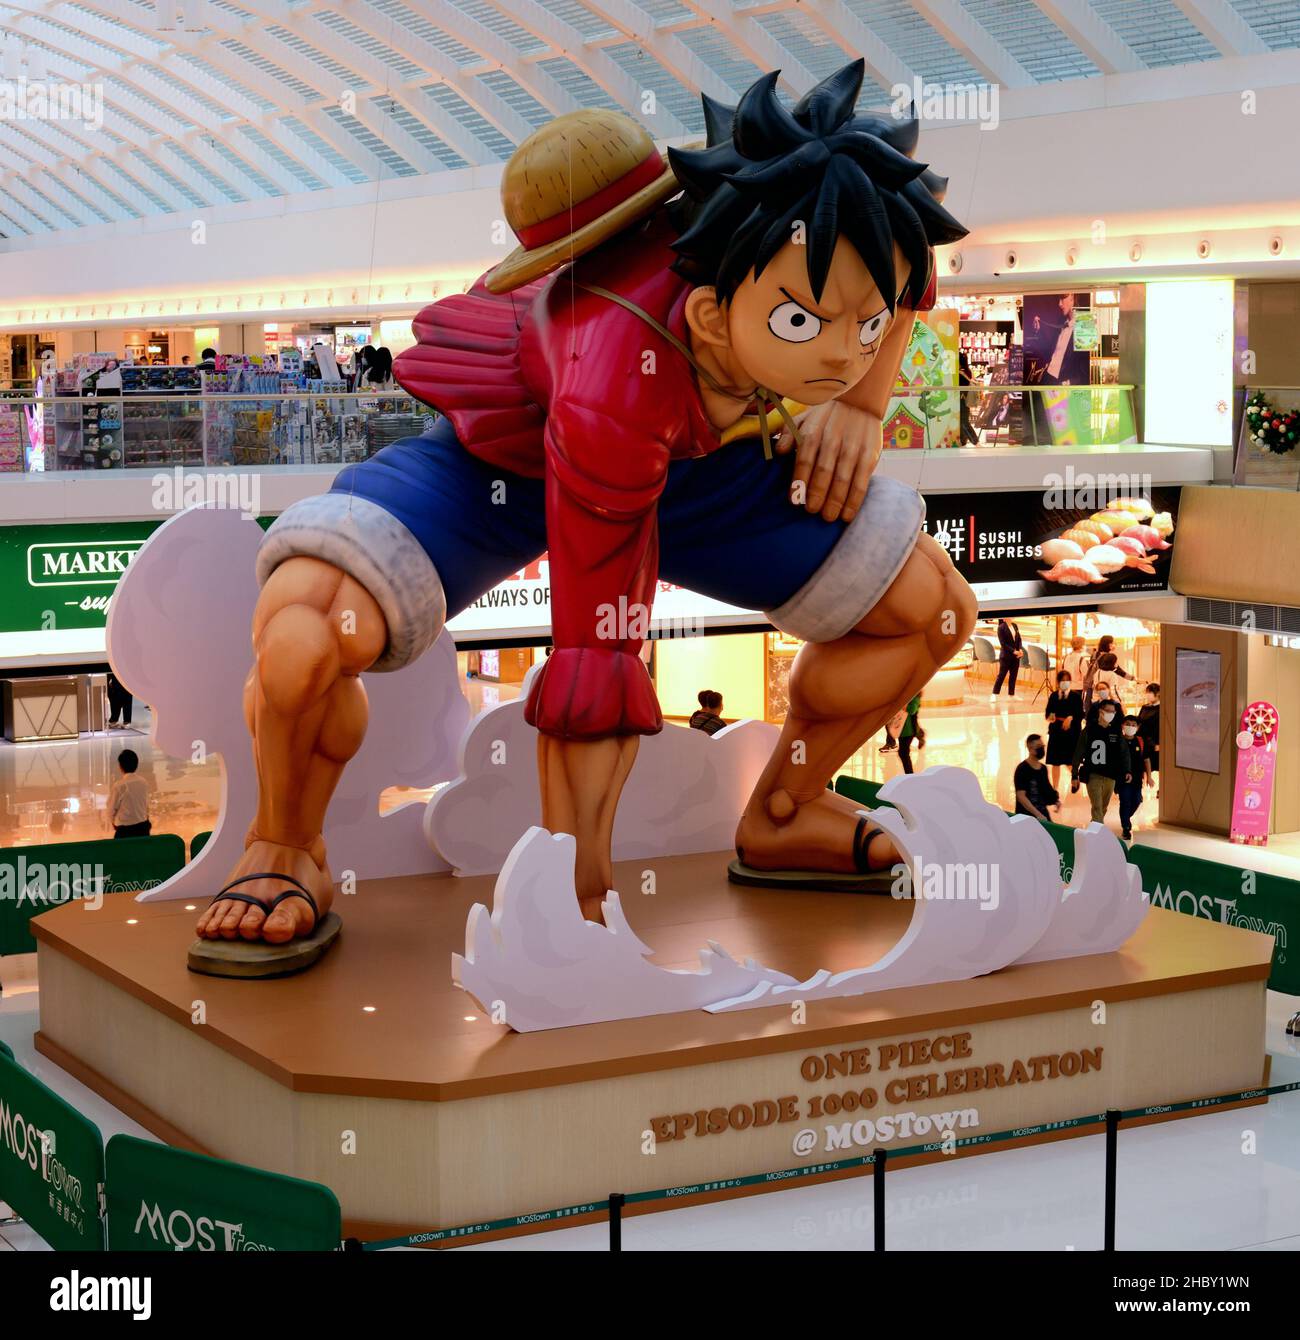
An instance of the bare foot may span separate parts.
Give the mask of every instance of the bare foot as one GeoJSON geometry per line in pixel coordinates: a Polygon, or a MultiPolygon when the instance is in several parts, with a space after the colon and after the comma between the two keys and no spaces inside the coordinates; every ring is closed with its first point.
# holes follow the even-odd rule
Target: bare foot
{"type": "MultiPolygon", "coordinates": [[[[284,900],[269,916],[263,907],[223,898],[215,902],[199,917],[196,930],[200,938],[258,941],[279,945],[310,934],[317,924],[310,906],[301,896],[284,900]]],[[[333,883],[324,859],[324,843],[319,839],[310,852],[257,839],[250,844],[231,873],[232,880],[248,874],[274,872],[292,876],[311,892],[322,918],[332,903],[333,883]]],[[[281,894],[294,889],[285,880],[271,878],[239,885],[237,891],[268,903],[281,894]]]]}
{"type": "MultiPolygon", "coordinates": [[[[845,873],[856,872],[852,846],[863,806],[828,790],[811,801],[797,807],[785,792],[775,792],[762,807],[751,805],[742,818],[736,834],[736,850],[741,862],[757,870],[812,870],[845,873]]],[[[887,869],[902,860],[892,840],[881,832],[872,837],[866,850],[871,870],[887,869]]]]}

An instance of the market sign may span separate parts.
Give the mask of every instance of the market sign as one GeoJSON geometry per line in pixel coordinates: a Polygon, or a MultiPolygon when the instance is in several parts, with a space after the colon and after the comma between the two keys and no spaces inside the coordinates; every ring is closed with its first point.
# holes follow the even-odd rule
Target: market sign
{"type": "Polygon", "coordinates": [[[103,1251],[100,1198],[104,1177],[104,1148],[98,1128],[5,1053],[0,1051],[0,1199],[6,1202],[54,1250],[103,1251]]]}
{"type": "Polygon", "coordinates": [[[153,521],[0,526],[0,589],[5,593],[0,605],[0,633],[31,632],[104,628],[112,592],[143,544],[165,518],[153,521]]]}
{"type": "Polygon", "coordinates": [[[126,572],[127,567],[144,543],[144,540],[112,543],[94,542],[77,544],[48,542],[31,545],[28,550],[27,576],[29,585],[34,587],[47,586],[65,587],[115,585],[126,572]]]}
{"type": "Polygon", "coordinates": [[[107,1203],[109,1250],[159,1252],[184,1251],[336,1251],[341,1243],[341,1210],[335,1194],[326,1186],[118,1134],[109,1141],[107,1155],[108,1182],[107,1203]]]}

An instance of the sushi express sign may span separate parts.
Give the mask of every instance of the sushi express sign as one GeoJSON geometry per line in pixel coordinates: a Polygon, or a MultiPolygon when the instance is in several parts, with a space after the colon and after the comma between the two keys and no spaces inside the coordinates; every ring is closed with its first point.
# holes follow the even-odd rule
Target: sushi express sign
{"type": "MultiPolygon", "coordinates": [[[[1138,555],[1134,540],[1134,562],[1126,564],[1127,553],[1115,552],[1116,563],[1092,573],[1094,580],[1075,585],[1044,578],[1056,566],[1044,557],[1044,544],[1052,554],[1052,542],[1091,527],[1084,536],[1086,544],[1100,545],[1097,517],[1110,515],[1092,498],[1080,498],[1088,506],[1055,506],[1059,500],[1038,491],[929,495],[925,530],[941,545],[983,602],[1051,596],[1092,599],[1117,593],[1149,593],[1167,589],[1180,489],[1158,488],[1149,493],[1150,512],[1160,514],[1168,538],[1152,529],[1138,555]]],[[[1136,512],[1117,525],[1138,521],[1136,512]]],[[[1079,557],[1086,557],[1086,551],[1079,546],[1079,557]]]]}

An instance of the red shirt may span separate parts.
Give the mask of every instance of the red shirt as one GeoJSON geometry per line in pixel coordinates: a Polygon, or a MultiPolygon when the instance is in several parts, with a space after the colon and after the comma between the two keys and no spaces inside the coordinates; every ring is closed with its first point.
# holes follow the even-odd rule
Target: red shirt
{"type": "Polygon", "coordinates": [[[491,295],[480,281],[467,293],[435,303],[420,314],[413,327],[421,343],[399,356],[395,370],[401,386],[449,416],[463,446],[475,456],[520,474],[545,478],[555,651],[532,682],[526,717],[542,731],[572,739],[657,733],[663,720],[640,653],[653,601],[658,565],[656,506],[672,459],[705,454],[721,444],[705,413],[692,367],[686,358],[641,317],[578,285],[593,284],[626,297],[686,342],[684,304],[693,285],[671,272],[673,230],[662,213],[643,228],[624,234],[557,275],[506,295],[491,295]]]}
{"type": "MultiPolygon", "coordinates": [[[[431,304],[413,322],[419,343],[396,359],[395,374],[402,387],[449,417],[464,448],[481,459],[528,477],[545,478],[555,651],[535,677],[526,707],[527,720],[544,732],[575,740],[659,732],[663,722],[649,676],[639,655],[652,605],[658,566],[657,505],[671,460],[709,453],[721,443],[705,413],[693,368],[684,355],[638,315],[580,286],[595,285],[627,298],[686,343],[685,301],[693,285],[672,272],[674,230],[662,210],[641,227],[628,230],[561,272],[505,295],[492,295],[479,280],[469,292],[431,304]]],[[[933,267],[923,308],[934,305],[933,267]]]]}

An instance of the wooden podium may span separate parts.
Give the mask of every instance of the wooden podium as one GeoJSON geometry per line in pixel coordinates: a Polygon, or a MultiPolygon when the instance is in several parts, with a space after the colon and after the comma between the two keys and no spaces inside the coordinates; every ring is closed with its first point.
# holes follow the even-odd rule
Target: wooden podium
{"type": "MultiPolygon", "coordinates": [[[[344,933],[322,963],[299,977],[253,982],[195,976],[184,966],[197,912],[178,902],[139,904],[128,894],[109,896],[97,912],[72,902],[38,918],[41,1025],[37,1048],[166,1142],[331,1185],[342,1204],[347,1232],[369,1239],[502,1219],[643,1190],[686,1187],[668,1206],[738,1193],[712,1184],[937,1139],[947,1125],[960,1137],[1248,1089],[1263,1083],[1265,992],[1273,943],[1268,936],[1156,909],[1120,952],[1016,967],[969,981],[717,1015],[692,1012],[523,1035],[500,1026],[450,980],[449,955],[463,949],[466,915],[473,902],[491,903],[493,879],[434,876],[368,882],[337,902],[344,933]]],[[[912,906],[886,898],[740,888],[726,882],[726,853],[658,859],[656,895],[626,897],[628,918],[663,966],[691,968],[707,939],[801,975],[870,964],[902,935],[912,906]]],[[[636,890],[645,861],[616,866],[616,885],[636,890]]]]}

